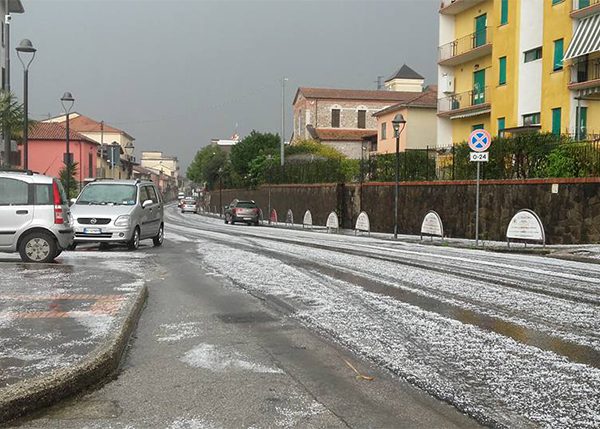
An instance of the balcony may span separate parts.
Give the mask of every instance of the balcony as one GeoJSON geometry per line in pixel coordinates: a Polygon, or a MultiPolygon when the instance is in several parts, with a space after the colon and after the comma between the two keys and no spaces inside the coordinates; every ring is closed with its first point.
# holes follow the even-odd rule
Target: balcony
{"type": "Polygon", "coordinates": [[[574,90],[584,90],[592,88],[600,88],[600,58],[595,58],[597,59],[586,60],[573,63],[570,68],[571,74],[569,89],[574,90]]]}
{"type": "Polygon", "coordinates": [[[449,15],[456,15],[480,3],[482,3],[486,0],[444,0],[441,5],[439,12],[440,14],[449,15]]]}
{"type": "Polygon", "coordinates": [[[490,103],[489,88],[486,87],[481,90],[474,90],[456,94],[442,98],[438,100],[438,116],[445,117],[449,117],[452,119],[456,119],[464,117],[475,116],[480,114],[489,113],[491,105],[490,103]]]}
{"type": "Polygon", "coordinates": [[[580,19],[600,12],[600,0],[573,0],[573,8],[570,16],[575,19],[580,19]]]}
{"type": "Polygon", "coordinates": [[[438,64],[444,66],[455,66],[485,56],[490,55],[492,51],[491,31],[487,27],[485,30],[473,33],[455,40],[439,47],[439,59],[438,64]]]}

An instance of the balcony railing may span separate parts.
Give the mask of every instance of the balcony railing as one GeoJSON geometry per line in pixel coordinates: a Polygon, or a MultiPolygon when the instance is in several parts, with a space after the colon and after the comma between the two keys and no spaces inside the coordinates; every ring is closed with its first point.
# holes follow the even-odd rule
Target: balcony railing
{"type": "Polygon", "coordinates": [[[592,81],[596,80],[600,80],[600,58],[597,59],[581,61],[574,63],[571,67],[571,85],[583,83],[592,81]]]}
{"type": "Polygon", "coordinates": [[[491,43],[491,31],[486,27],[484,30],[473,33],[450,42],[439,47],[439,63],[444,62],[462,55],[470,53],[477,49],[485,46],[491,43]]]}
{"type": "Polygon", "coordinates": [[[438,113],[449,113],[469,108],[475,110],[477,106],[486,107],[490,101],[488,87],[486,87],[480,90],[474,89],[474,90],[456,94],[442,98],[438,100],[438,113]]]}
{"type": "Polygon", "coordinates": [[[573,10],[575,11],[583,9],[598,4],[600,4],[600,0],[573,0],[573,10]]]}
{"type": "Polygon", "coordinates": [[[573,7],[570,16],[575,19],[581,19],[594,14],[598,13],[600,10],[600,0],[573,0],[573,7]]]}

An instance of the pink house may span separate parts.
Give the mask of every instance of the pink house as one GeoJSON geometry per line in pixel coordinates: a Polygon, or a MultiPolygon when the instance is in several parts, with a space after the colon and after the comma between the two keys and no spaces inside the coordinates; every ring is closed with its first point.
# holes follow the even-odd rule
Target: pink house
{"type": "MultiPolygon", "coordinates": [[[[40,122],[29,132],[29,170],[59,178],[60,171],[64,166],[64,162],[66,151],[66,128],[56,123],[48,123],[40,122]]],[[[70,151],[73,162],[79,164],[76,176],[79,183],[83,183],[86,178],[96,178],[98,143],[70,129],[70,151]]],[[[21,155],[21,168],[23,165],[23,149],[21,144],[19,148],[21,155]]]]}

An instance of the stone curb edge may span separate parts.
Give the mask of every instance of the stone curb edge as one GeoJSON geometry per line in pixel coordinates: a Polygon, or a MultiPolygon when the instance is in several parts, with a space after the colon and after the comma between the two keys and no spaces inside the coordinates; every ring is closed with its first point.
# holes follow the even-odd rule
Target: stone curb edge
{"type": "Polygon", "coordinates": [[[86,388],[102,381],[117,370],[126,347],[139,319],[148,295],[148,290],[145,285],[138,291],[136,296],[125,310],[125,319],[116,332],[107,339],[80,362],[67,368],[61,369],[48,375],[20,382],[6,388],[4,392],[0,392],[0,423],[22,416],[37,409],[51,405],[66,397],[79,392],[86,388]]]}

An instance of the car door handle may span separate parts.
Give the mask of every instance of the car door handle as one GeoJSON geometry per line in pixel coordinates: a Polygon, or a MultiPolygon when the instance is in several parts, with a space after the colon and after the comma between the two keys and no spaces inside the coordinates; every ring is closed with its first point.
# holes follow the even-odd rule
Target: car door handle
{"type": "Polygon", "coordinates": [[[29,213],[28,210],[17,210],[16,213],[18,215],[25,215],[29,213]]]}

